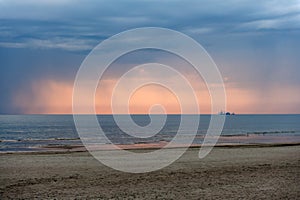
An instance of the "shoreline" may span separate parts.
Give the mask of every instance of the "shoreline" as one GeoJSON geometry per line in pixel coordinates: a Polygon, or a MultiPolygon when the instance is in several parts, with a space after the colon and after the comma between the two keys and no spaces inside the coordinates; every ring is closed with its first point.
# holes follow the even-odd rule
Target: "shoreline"
{"type": "MultiPolygon", "coordinates": [[[[77,139],[69,139],[55,138],[57,139],[36,140],[32,140],[32,139],[16,141],[10,140],[4,140],[0,142],[0,154],[10,153],[27,152],[42,152],[63,151],[61,152],[70,151],[86,151],[86,149],[83,145],[81,140],[77,139]]],[[[254,134],[252,135],[221,135],[218,140],[217,144],[214,146],[227,147],[252,146],[264,146],[285,145],[289,145],[300,144],[300,135],[272,135],[254,134]]],[[[172,144],[172,146],[168,145],[169,140],[163,139],[158,141],[133,141],[133,143],[127,144],[126,143],[118,142],[115,144],[89,144],[89,150],[113,150],[117,148],[128,150],[141,149],[147,149],[152,150],[164,148],[167,144],[169,148],[175,148],[186,147],[190,145],[182,143],[180,144],[172,144]]],[[[199,136],[196,136],[190,147],[201,147],[203,143],[204,138],[203,134],[199,136]]]]}
{"type": "MultiPolygon", "coordinates": [[[[39,147],[38,150],[28,151],[2,151],[0,152],[0,156],[3,155],[11,154],[16,155],[30,154],[34,155],[45,154],[64,154],[73,153],[88,152],[88,150],[82,145],[67,145],[69,146],[64,145],[60,146],[61,145],[51,145],[49,146],[39,147]]],[[[258,148],[277,147],[296,146],[300,146],[300,142],[297,142],[293,143],[264,143],[242,144],[238,143],[224,144],[217,144],[212,148],[258,148]]],[[[157,150],[162,148],[162,146],[159,146],[150,144],[147,146],[141,147],[140,145],[136,146],[137,145],[117,145],[123,150],[138,151],[153,150],[157,150]]],[[[99,150],[96,149],[92,151],[117,151],[119,150],[112,147],[108,147],[111,145],[108,146],[103,148],[99,150]]],[[[190,146],[186,149],[199,149],[204,145],[194,145],[196,144],[190,146]]],[[[182,148],[186,148],[186,146],[176,146],[167,148],[165,149],[182,148]]],[[[207,147],[211,147],[208,144],[207,147]]]]}

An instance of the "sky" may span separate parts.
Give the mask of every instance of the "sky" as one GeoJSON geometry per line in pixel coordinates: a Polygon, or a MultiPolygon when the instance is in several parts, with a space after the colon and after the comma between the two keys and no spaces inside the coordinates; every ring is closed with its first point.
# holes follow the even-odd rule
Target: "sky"
{"type": "MultiPolygon", "coordinates": [[[[94,47],[104,40],[123,31],[135,28],[146,27],[160,27],[167,28],[181,32],[189,36],[201,44],[211,56],[219,68],[225,84],[227,99],[227,111],[243,114],[292,113],[300,113],[300,36],[300,0],[281,1],[273,0],[268,1],[238,0],[222,1],[218,0],[168,1],[149,0],[131,1],[125,0],[121,1],[37,0],[0,0],[0,114],[57,114],[72,113],[72,95],[74,79],[79,68],[84,59],[94,47]]],[[[195,76],[189,64],[170,54],[152,50],[141,50],[130,54],[117,60],[110,68],[99,87],[95,96],[97,113],[111,114],[110,101],[110,95],[115,83],[125,71],[136,65],[151,62],[165,63],[171,66],[177,66],[192,84],[198,99],[201,113],[210,113],[211,109],[209,94],[201,77],[195,76]]],[[[171,92],[164,88],[153,85],[141,88],[134,93],[129,102],[129,109],[131,113],[147,113],[150,107],[158,103],[164,105],[167,113],[179,113],[178,100],[171,92]]],[[[176,78],[168,77],[169,84],[176,84],[176,78]]],[[[147,78],[147,74],[143,74],[139,78],[147,78]]],[[[119,102],[120,106],[124,106],[123,102],[119,102]]]]}

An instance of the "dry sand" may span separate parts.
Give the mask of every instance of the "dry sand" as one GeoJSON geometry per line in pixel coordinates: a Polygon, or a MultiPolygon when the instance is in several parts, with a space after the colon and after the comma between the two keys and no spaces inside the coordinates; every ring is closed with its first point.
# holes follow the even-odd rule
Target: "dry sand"
{"type": "Polygon", "coordinates": [[[0,154],[0,199],[31,199],[35,198],[42,199],[102,199],[300,199],[300,146],[284,146],[282,147],[237,147],[233,148],[217,147],[205,158],[201,160],[197,159],[198,152],[197,148],[190,149],[177,161],[168,167],[158,171],[144,174],[132,174],[119,172],[104,166],[86,152],[61,153],[57,154],[52,153],[0,154]]]}

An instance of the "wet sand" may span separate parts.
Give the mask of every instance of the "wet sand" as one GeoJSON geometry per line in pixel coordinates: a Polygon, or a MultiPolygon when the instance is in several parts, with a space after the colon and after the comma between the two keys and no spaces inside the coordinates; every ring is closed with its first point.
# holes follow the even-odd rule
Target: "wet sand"
{"type": "Polygon", "coordinates": [[[0,154],[0,199],[31,199],[35,198],[42,199],[101,199],[300,199],[300,145],[293,146],[259,147],[255,146],[225,147],[217,147],[205,158],[201,160],[197,157],[199,149],[195,148],[190,149],[177,161],[171,165],[161,170],[149,173],[139,174],[132,174],[116,171],[101,164],[86,152],[52,153],[26,153],[0,154]]]}

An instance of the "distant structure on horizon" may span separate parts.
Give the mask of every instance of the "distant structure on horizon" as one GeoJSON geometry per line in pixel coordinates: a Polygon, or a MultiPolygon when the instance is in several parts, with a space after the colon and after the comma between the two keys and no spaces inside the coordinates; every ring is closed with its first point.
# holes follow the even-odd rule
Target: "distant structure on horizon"
{"type": "Polygon", "coordinates": [[[220,110],[219,115],[235,115],[235,113],[233,111],[232,113],[228,112],[221,111],[220,110]]]}

